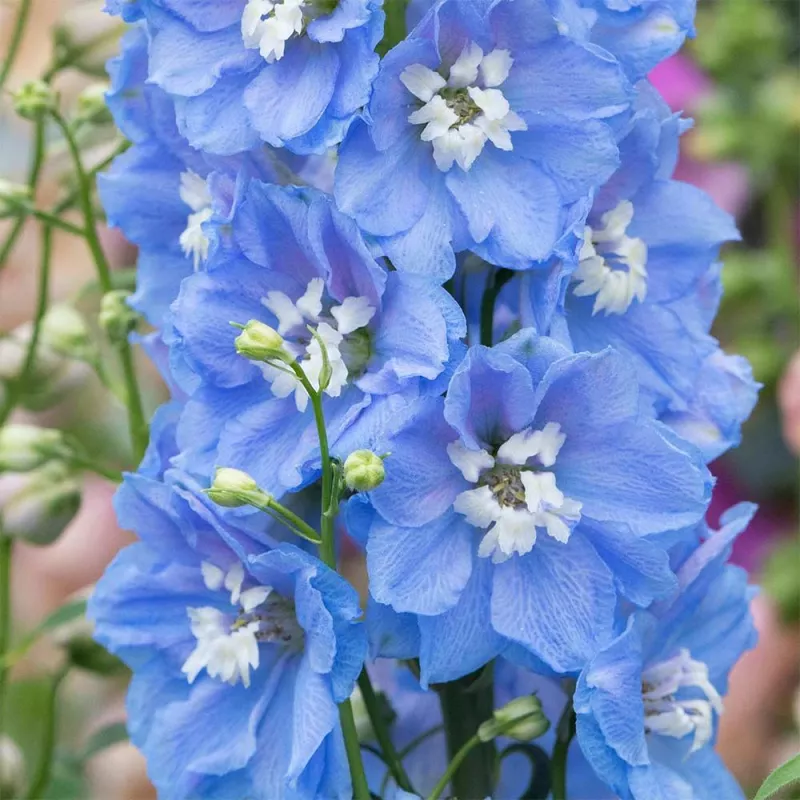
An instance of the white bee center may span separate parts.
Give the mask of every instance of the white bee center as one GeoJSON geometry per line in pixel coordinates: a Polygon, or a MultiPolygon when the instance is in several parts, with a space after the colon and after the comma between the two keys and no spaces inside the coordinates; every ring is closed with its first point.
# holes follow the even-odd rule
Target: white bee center
{"type": "Polygon", "coordinates": [[[515,434],[499,448],[494,456],[484,450],[470,450],[457,441],[450,444],[447,451],[451,461],[469,482],[478,484],[477,488],[464,491],[455,500],[453,508],[465,516],[470,525],[487,530],[479,546],[478,556],[491,557],[494,563],[506,562],[513,554],[524,555],[531,551],[536,541],[538,528],[560,542],[567,543],[574,525],[580,520],[581,503],[565,496],[558,488],[555,474],[548,470],[553,467],[566,439],[557,423],[547,423],[542,430],[526,430],[515,434]]]}
{"type": "Polygon", "coordinates": [[[602,227],[594,229],[587,226],[578,266],[573,275],[573,293],[577,296],[596,296],[593,308],[593,314],[603,311],[608,314],[624,314],[636,298],[640,303],[645,299],[647,291],[647,246],[641,239],[629,237],[626,232],[634,213],[633,205],[628,201],[624,201],[601,217],[602,227]]]}
{"type": "Polygon", "coordinates": [[[499,87],[508,79],[513,62],[509,51],[496,49],[486,55],[476,43],[469,43],[450,69],[448,80],[424,65],[414,64],[406,68],[400,76],[401,82],[423,105],[407,118],[414,125],[426,125],[420,134],[421,140],[432,142],[434,159],[441,172],[448,172],[456,162],[463,171],[468,171],[489,141],[501,150],[513,151],[511,132],[527,130],[527,125],[512,109],[499,87]]]}
{"type": "Polygon", "coordinates": [[[186,228],[179,237],[179,243],[185,255],[192,258],[195,271],[199,269],[200,264],[206,260],[208,256],[210,241],[201,226],[212,217],[213,212],[212,207],[212,198],[205,179],[188,169],[181,174],[180,198],[193,211],[188,215],[186,228]]]}
{"type": "Polygon", "coordinates": [[[242,39],[246,48],[259,50],[262,56],[269,64],[283,58],[287,42],[293,37],[302,34],[304,27],[304,10],[307,0],[248,0],[242,15],[241,25],[242,39]]]}

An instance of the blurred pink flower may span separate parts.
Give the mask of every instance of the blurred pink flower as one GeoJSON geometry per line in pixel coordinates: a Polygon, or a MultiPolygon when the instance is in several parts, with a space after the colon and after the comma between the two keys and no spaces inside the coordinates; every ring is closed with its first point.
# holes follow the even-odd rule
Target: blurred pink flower
{"type": "MultiPolygon", "coordinates": [[[[748,173],[744,166],[731,162],[701,162],[683,155],[680,160],[675,173],[675,178],[692,184],[706,191],[718,205],[733,215],[738,216],[745,208],[749,191],[748,173]]],[[[713,83],[688,57],[678,54],[663,62],[651,72],[649,77],[673,111],[682,111],[690,117],[703,99],[714,91],[713,83]]]]}

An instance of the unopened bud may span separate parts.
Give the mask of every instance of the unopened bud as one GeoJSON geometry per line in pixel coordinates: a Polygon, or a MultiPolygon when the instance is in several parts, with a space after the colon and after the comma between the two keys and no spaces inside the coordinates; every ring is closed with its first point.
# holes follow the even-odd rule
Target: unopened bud
{"type": "Polygon", "coordinates": [[[0,179],[0,212],[6,214],[15,212],[21,207],[26,205],[31,199],[31,192],[29,187],[25,185],[12,182],[4,179],[0,179]]]}
{"type": "Polygon", "coordinates": [[[125,665],[115,656],[109,652],[94,640],[94,624],[84,614],[57,627],[53,632],[52,637],[56,644],[63,648],[69,661],[73,666],[99,675],[108,676],[123,673],[126,669],[125,665]]]}
{"type": "Polygon", "coordinates": [[[106,119],[110,122],[111,116],[106,104],[105,94],[108,89],[108,84],[97,83],[89,86],[82,91],[77,100],[76,116],[76,120],[82,123],[91,122],[100,122],[106,119]]]}
{"type": "Polygon", "coordinates": [[[78,512],[81,502],[81,484],[70,475],[62,464],[54,463],[29,474],[23,485],[13,494],[3,501],[0,511],[3,534],[11,538],[19,539],[31,544],[42,546],[50,544],[60,536],[78,512]]]}
{"type": "Polygon", "coordinates": [[[12,99],[15,111],[20,116],[29,120],[35,120],[45,113],[55,109],[57,105],[56,93],[48,84],[40,80],[34,80],[25,84],[12,95],[12,99]]]}
{"type": "Polygon", "coordinates": [[[50,348],[56,354],[80,360],[89,360],[94,350],[89,330],[82,315],[72,307],[65,305],[54,305],[47,311],[42,323],[42,342],[50,348]]]}
{"type": "Polygon", "coordinates": [[[24,757],[22,752],[15,742],[8,736],[0,733],[0,798],[12,798],[22,796],[26,782],[24,757]]]}
{"type": "Polygon", "coordinates": [[[0,429],[0,472],[28,472],[41,466],[52,459],[62,457],[69,452],[60,430],[21,424],[11,424],[0,429]]]}
{"type": "Polygon", "coordinates": [[[343,473],[345,482],[348,488],[357,492],[371,491],[381,485],[385,477],[385,468],[382,458],[369,450],[357,450],[350,454],[344,462],[343,473]]]}
{"type": "Polygon", "coordinates": [[[495,711],[492,718],[481,724],[478,730],[478,736],[482,741],[487,742],[499,736],[505,736],[521,742],[527,742],[544,734],[551,725],[542,710],[540,701],[533,694],[514,699],[502,708],[495,711]]]}
{"type": "Polygon", "coordinates": [[[242,333],[236,337],[235,342],[236,349],[239,354],[250,360],[257,361],[282,360],[286,355],[284,348],[284,341],[278,332],[269,326],[257,320],[250,320],[242,329],[242,333]]]}
{"type": "Polygon", "coordinates": [[[138,315],[127,303],[129,292],[122,290],[112,290],[104,295],[101,302],[101,308],[98,319],[101,327],[106,333],[110,341],[118,343],[126,340],[130,332],[137,326],[138,315]]]}
{"type": "Polygon", "coordinates": [[[250,505],[255,501],[259,503],[268,502],[269,496],[261,490],[253,478],[248,474],[240,470],[231,468],[217,468],[212,485],[206,492],[212,501],[220,506],[232,508],[250,505]]]}

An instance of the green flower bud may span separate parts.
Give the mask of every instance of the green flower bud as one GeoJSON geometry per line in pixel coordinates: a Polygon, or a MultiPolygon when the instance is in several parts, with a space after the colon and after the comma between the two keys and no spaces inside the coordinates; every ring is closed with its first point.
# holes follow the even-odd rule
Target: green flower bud
{"type": "Polygon", "coordinates": [[[8,736],[0,733],[0,797],[7,798],[22,797],[26,782],[24,755],[17,744],[8,736]]]}
{"type": "Polygon", "coordinates": [[[31,191],[29,187],[23,184],[15,183],[4,179],[0,179],[0,210],[4,213],[12,213],[28,203],[31,199],[31,191]]]}
{"type": "Polygon", "coordinates": [[[57,96],[53,89],[46,83],[40,80],[34,80],[25,84],[11,96],[15,111],[20,116],[29,120],[34,120],[57,107],[57,96]]]}
{"type": "Polygon", "coordinates": [[[128,334],[137,326],[138,314],[128,305],[127,300],[130,294],[127,290],[112,290],[104,295],[101,302],[101,308],[98,318],[100,326],[106,333],[110,341],[117,343],[127,340],[128,334]]]}
{"type": "Polygon", "coordinates": [[[106,104],[105,94],[108,89],[108,84],[101,83],[97,83],[89,86],[82,91],[77,100],[76,117],[76,121],[83,123],[111,121],[111,116],[106,104]]]}
{"type": "Polygon", "coordinates": [[[0,491],[0,519],[3,535],[23,540],[34,545],[42,546],[51,544],[60,536],[76,515],[81,505],[82,488],[79,482],[63,464],[55,462],[24,476],[14,475],[5,476],[0,491]]]}
{"type": "Polygon", "coordinates": [[[521,742],[527,742],[544,734],[551,725],[542,710],[540,701],[534,694],[514,699],[505,706],[495,711],[492,718],[481,724],[478,730],[478,737],[484,742],[490,741],[498,736],[506,736],[521,742]]]}
{"type": "Polygon", "coordinates": [[[369,450],[357,450],[350,454],[344,462],[343,474],[345,482],[348,488],[357,492],[371,491],[381,485],[385,477],[385,468],[382,458],[369,450]]]}
{"type": "MultiPolygon", "coordinates": [[[[63,648],[70,663],[74,666],[93,673],[105,676],[110,676],[124,673],[127,668],[117,657],[110,653],[93,639],[94,625],[86,616],[81,616],[61,625],[54,630],[52,636],[54,642],[63,648]]],[[[77,596],[72,599],[78,600],[77,596]]]]}
{"type": "Polygon", "coordinates": [[[37,468],[55,458],[62,457],[69,452],[60,430],[21,424],[11,424],[0,429],[0,472],[28,472],[37,468]]]}
{"type": "Polygon", "coordinates": [[[95,352],[88,327],[82,315],[72,307],[65,305],[55,305],[48,310],[42,322],[42,342],[50,348],[56,354],[85,361],[90,359],[95,352]]]}
{"type": "Polygon", "coordinates": [[[231,468],[217,468],[212,485],[206,492],[212,501],[218,505],[231,508],[254,504],[252,502],[263,503],[268,501],[269,496],[261,490],[253,478],[243,471],[231,468]]]}
{"type": "Polygon", "coordinates": [[[235,344],[237,352],[249,360],[257,361],[284,360],[287,354],[284,348],[284,341],[278,332],[269,326],[257,320],[250,320],[242,329],[242,333],[236,337],[235,344]]]}

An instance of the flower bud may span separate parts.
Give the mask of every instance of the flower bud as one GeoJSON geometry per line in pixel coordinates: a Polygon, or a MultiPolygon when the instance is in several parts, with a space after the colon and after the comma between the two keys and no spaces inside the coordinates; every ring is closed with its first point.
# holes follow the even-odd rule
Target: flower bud
{"type": "Polygon", "coordinates": [[[112,290],[104,295],[101,302],[101,308],[98,319],[101,327],[106,333],[110,341],[119,343],[126,340],[129,333],[135,328],[139,315],[126,303],[130,293],[124,290],[112,290]]]}
{"type": "Polygon", "coordinates": [[[235,344],[238,353],[248,359],[255,361],[282,360],[286,355],[283,338],[271,327],[257,320],[250,320],[242,329],[242,333],[236,337],[235,344]]]}
{"type": "Polygon", "coordinates": [[[88,327],[85,322],[83,316],[75,309],[66,305],[54,305],[47,311],[42,323],[42,342],[50,348],[56,354],[80,360],[88,360],[92,355],[94,350],[88,327]]]}
{"type": "Polygon", "coordinates": [[[371,491],[381,485],[385,477],[385,468],[382,458],[369,450],[357,450],[350,454],[345,461],[343,471],[344,479],[348,488],[357,492],[371,491]]]}
{"type": "Polygon", "coordinates": [[[0,472],[28,472],[37,468],[55,458],[62,457],[69,452],[64,440],[62,432],[58,430],[22,424],[11,424],[0,429],[0,472]]]}
{"type": "Polygon", "coordinates": [[[56,108],[56,93],[48,84],[40,80],[34,80],[25,84],[12,95],[12,99],[15,111],[20,116],[29,120],[35,120],[45,113],[56,108]]]}
{"type": "Polygon", "coordinates": [[[78,97],[77,101],[76,116],[76,121],[83,123],[108,121],[112,120],[106,104],[105,94],[108,89],[108,85],[103,83],[95,83],[85,88],[78,97]]]}
{"type": "Polygon", "coordinates": [[[0,733],[0,797],[11,798],[22,796],[26,782],[24,757],[18,745],[8,736],[0,733]]]}
{"type": "Polygon", "coordinates": [[[231,468],[217,468],[212,485],[206,492],[212,501],[220,506],[232,508],[251,505],[254,500],[262,502],[268,499],[268,495],[261,490],[253,478],[245,472],[231,468]]]}
{"type": "Polygon", "coordinates": [[[31,200],[31,192],[29,187],[25,185],[12,182],[0,178],[0,210],[4,213],[11,213],[23,206],[31,200]]]}
{"type": "Polygon", "coordinates": [[[34,545],[49,545],[57,539],[77,514],[81,503],[82,488],[78,480],[71,476],[63,464],[53,463],[27,475],[20,488],[4,500],[0,506],[0,517],[3,533],[12,538],[20,539],[34,545]]]}
{"type": "MultiPolygon", "coordinates": [[[[54,642],[64,649],[66,655],[72,666],[100,675],[109,676],[123,673],[127,668],[117,657],[110,653],[97,642],[93,638],[95,624],[83,615],[62,624],[53,630],[52,637],[54,642]]],[[[79,596],[73,600],[80,600],[79,596]]]]}
{"type": "Polygon", "coordinates": [[[478,730],[478,736],[482,741],[487,742],[499,736],[505,736],[521,742],[527,742],[544,734],[551,725],[542,710],[540,700],[534,695],[529,695],[516,698],[500,709],[495,711],[492,718],[481,724],[478,730]]]}

